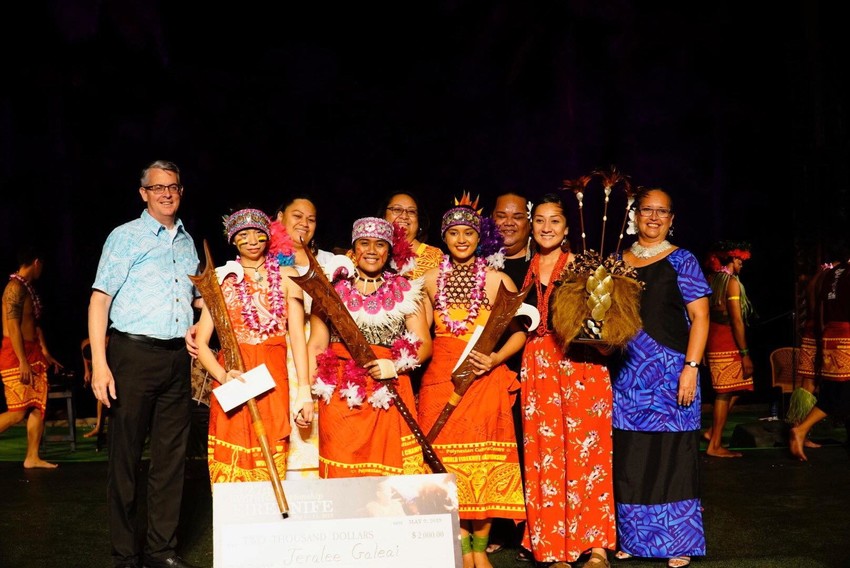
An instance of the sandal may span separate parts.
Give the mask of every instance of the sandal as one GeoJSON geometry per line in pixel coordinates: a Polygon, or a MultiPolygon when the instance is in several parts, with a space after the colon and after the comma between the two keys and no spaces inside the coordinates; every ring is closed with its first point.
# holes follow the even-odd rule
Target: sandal
{"type": "Polygon", "coordinates": [[[691,560],[689,556],[677,556],[669,559],[667,563],[668,568],[683,568],[690,565],[691,560]]]}
{"type": "Polygon", "coordinates": [[[528,551],[524,549],[520,549],[516,556],[516,560],[522,562],[532,562],[533,558],[532,554],[528,551]]]}
{"type": "Polygon", "coordinates": [[[503,545],[500,543],[496,542],[492,542],[487,546],[486,550],[487,554],[492,554],[500,551],[503,549],[503,545]]]}
{"type": "Polygon", "coordinates": [[[623,561],[628,560],[632,558],[634,556],[621,550],[619,550],[614,554],[616,560],[623,561]]]}
{"type": "Polygon", "coordinates": [[[588,561],[584,563],[584,568],[589,568],[593,567],[600,568],[611,568],[611,566],[607,556],[596,552],[591,554],[591,555],[588,561]]]}

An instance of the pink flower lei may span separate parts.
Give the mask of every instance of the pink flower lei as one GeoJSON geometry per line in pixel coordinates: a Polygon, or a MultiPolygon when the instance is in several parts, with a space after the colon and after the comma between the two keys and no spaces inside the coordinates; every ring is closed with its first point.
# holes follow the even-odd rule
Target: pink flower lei
{"type": "Polygon", "coordinates": [[[40,298],[32,286],[29,281],[28,281],[17,273],[10,274],[10,280],[14,279],[21,283],[27,290],[33,302],[33,312],[35,320],[39,320],[42,312],[42,304],[40,298]]]}
{"type": "Polygon", "coordinates": [[[334,283],[334,287],[345,305],[352,313],[362,309],[372,316],[382,311],[392,311],[396,303],[404,301],[404,293],[412,288],[406,277],[386,272],[382,274],[384,282],[375,292],[364,296],[353,284],[351,279],[341,279],[334,283]]]}
{"type": "Polygon", "coordinates": [[[243,277],[235,286],[236,293],[242,305],[241,311],[244,321],[249,329],[263,335],[269,335],[278,330],[286,314],[284,296],[281,289],[281,279],[279,265],[275,256],[266,256],[267,273],[269,282],[269,308],[273,317],[265,322],[261,322],[255,305],[248,293],[247,279],[243,277]]]}
{"type": "Polygon", "coordinates": [[[475,285],[470,292],[470,302],[467,317],[461,321],[453,320],[448,312],[448,303],[446,295],[446,288],[448,277],[454,268],[449,255],[444,255],[441,261],[437,281],[437,291],[435,299],[435,308],[449,331],[457,337],[466,333],[468,327],[477,317],[485,297],[485,290],[487,261],[479,256],[475,258],[475,285]]]}

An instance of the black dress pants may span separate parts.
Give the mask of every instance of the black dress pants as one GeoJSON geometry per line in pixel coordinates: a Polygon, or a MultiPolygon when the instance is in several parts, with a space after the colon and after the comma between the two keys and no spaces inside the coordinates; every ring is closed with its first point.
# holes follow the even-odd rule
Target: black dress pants
{"type": "Polygon", "coordinates": [[[109,453],[107,492],[109,521],[113,560],[116,565],[142,564],[144,558],[165,559],[175,555],[176,541],[184,483],[185,461],[191,416],[190,359],[184,346],[160,347],[114,333],[108,348],[108,360],[115,382],[117,399],[111,401],[108,443],[109,453]],[[139,502],[138,480],[146,441],[150,437],[150,459],[146,490],[146,506],[139,502]],[[146,526],[144,542],[141,546],[136,535],[146,526]],[[139,517],[144,512],[148,515],[145,524],[139,517]]]}

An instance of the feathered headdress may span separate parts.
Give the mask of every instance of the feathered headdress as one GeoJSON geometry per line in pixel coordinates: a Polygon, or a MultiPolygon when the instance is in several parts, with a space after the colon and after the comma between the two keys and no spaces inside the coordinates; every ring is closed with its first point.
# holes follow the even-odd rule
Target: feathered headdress
{"type": "Polygon", "coordinates": [[[731,241],[726,240],[716,242],[711,248],[704,263],[707,269],[711,272],[716,272],[720,270],[733,259],[737,258],[743,261],[748,260],[751,256],[750,248],[751,244],[745,241],[731,241]]]}
{"type": "Polygon", "coordinates": [[[469,192],[463,192],[461,199],[454,198],[454,207],[448,210],[442,217],[441,230],[441,235],[444,235],[447,230],[454,226],[461,225],[470,226],[480,234],[481,221],[482,217],[482,209],[478,209],[479,196],[472,201],[469,192]]]}
{"type": "Polygon", "coordinates": [[[454,198],[455,206],[443,215],[441,226],[441,234],[444,235],[449,228],[460,225],[472,227],[479,235],[479,242],[475,252],[477,256],[484,258],[491,267],[501,270],[504,266],[504,240],[495,223],[490,217],[482,217],[482,209],[478,209],[479,197],[473,201],[468,192],[464,192],[460,199],[454,198]]]}

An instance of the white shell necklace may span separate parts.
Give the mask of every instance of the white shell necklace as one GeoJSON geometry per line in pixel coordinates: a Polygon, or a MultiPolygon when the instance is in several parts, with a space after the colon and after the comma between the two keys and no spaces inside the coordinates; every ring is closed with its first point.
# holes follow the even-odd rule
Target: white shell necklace
{"type": "Polygon", "coordinates": [[[635,257],[642,259],[646,259],[651,258],[673,247],[674,246],[666,239],[658,243],[649,247],[645,247],[636,242],[631,245],[630,250],[635,257]]]}

